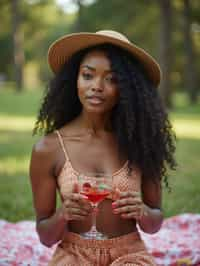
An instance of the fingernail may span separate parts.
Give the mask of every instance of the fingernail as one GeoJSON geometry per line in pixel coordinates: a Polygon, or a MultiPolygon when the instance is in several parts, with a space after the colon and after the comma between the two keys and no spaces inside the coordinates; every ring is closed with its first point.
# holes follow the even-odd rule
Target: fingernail
{"type": "Polygon", "coordinates": [[[114,207],[115,209],[117,205],[114,201],[112,204],[113,209],[114,207]]]}
{"type": "Polygon", "coordinates": [[[82,195],[83,200],[84,199],[88,199],[88,197],[84,195],[82,195]]]}
{"type": "Polygon", "coordinates": [[[119,212],[117,211],[119,210],[115,209],[114,208],[113,213],[117,214],[119,212]]]}

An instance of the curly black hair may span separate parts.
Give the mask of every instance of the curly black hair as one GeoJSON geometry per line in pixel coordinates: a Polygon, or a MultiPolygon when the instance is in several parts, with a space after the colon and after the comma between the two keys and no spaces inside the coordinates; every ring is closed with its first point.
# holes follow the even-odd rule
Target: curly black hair
{"type": "Polygon", "coordinates": [[[112,71],[116,74],[118,87],[120,96],[117,105],[113,108],[111,120],[113,132],[117,137],[120,153],[126,156],[128,160],[129,171],[132,171],[133,165],[137,165],[143,174],[143,178],[150,178],[155,182],[163,179],[165,184],[169,189],[167,173],[168,168],[175,169],[176,165],[174,156],[175,148],[175,136],[167,114],[158,92],[142,64],[128,52],[116,46],[109,44],[104,44],[91,47],[80,51],[72,56],[64,65],[61,70],[51,81],[41,106],[33,133],[41,133],[48,134],[61,127],[75,118],[81,113],[82,107],[77,94],[77,78],[80,64],[86,54],[93,50],[100,50],[104,52],[110,61],[112,71]]]}

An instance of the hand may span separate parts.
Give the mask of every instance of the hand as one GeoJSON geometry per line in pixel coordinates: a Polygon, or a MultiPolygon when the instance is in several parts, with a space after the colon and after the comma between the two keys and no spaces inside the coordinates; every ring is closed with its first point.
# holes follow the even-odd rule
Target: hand
{"type": "Polygon", "coordinates": [[[143,214],[144,210],[144,206],[145,206],[141,198],[141,197],[140,193],[136,192],[119,192],[118,195],[118,199],[112,203],[113,211],[114,214],[119,214],[122,218],[129,219],[134,219],[139,220],[143,214]]]}
{"type": "Polygon", "coordinates": [[[65,198],[61,209],[63,217],[68,221],[75,220],[84,220],[92,211],[92,207],[86,196],[79,194],[78,185],[76,184],[74,184],[73,191],[65,198]]]}

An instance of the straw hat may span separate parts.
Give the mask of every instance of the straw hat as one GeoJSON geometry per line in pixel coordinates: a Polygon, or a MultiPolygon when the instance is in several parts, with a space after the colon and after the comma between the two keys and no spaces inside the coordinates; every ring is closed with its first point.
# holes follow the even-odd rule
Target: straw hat
{"type": "Polygon", "coordinates": [[[50,47],[48,53],[48,62],[53,72],[56,73],[60,70],[63,65],[72,55],[80,50],[96,45],[100,44],[109,43],[117,46],[128,51],[136,58],[140,61],[147,71],[149,75],[149,77],[153,82],[155,86],[159,85],[161,77],[161,71],[159,66],[155,59],[151,56],[145,51],[141,48],[132,43],[122,34],[115,31],[107,30],[102,30],[95,33],[89,33],[85,32],[77,33],[66,35],[60,38],[53,43],[50,47]]]}

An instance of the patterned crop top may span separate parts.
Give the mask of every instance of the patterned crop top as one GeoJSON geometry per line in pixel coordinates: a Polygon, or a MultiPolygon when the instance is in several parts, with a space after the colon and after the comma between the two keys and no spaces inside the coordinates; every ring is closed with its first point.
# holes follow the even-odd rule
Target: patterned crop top
{"type": "MultiPolygon", "coordinates": [[[[68,193],[72,191],[73,184],[78,182],[78,176],[81,174],[73,168],[65,147],[64,142],[61,135],[57,129],[56,131],[55,131],[57,135],[62,149],[65,157],[65,162],[63,166],[57,179],[58,186],[60,195],[63,200],[68,194],[68,193]]],[[[140,169],[133,169],[131,176],[128,175],[128,162],[126,162],[123,166],[122,168],[112,174],[113,182],[113,187],[117,188],[121,191],[133,191],[140,192],[141,190],[141,174],[139,170],[140,169]]]]}

